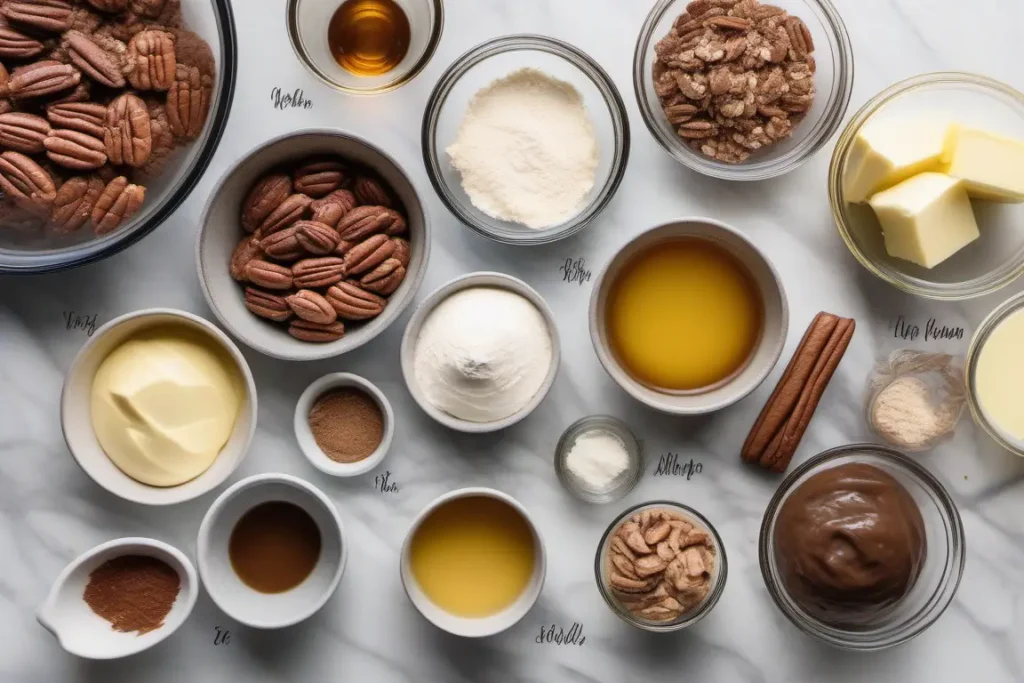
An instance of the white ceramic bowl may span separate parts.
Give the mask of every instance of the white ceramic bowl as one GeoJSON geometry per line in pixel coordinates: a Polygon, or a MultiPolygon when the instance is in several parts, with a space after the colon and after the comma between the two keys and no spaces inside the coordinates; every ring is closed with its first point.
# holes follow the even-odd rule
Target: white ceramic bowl
{"type": "Polygon", "coordinates": [[[408,531],[401,551],[400,572],[403,586],[411,602],[424,617],[439,628],[454,635],[466,637],[486,637],[502,632],[516,624],[532,607],[540,595],[546,577],[546,555],[543,541],[533,520],[525,508],[514,498],[500,491],[491,488],[471,487],[452,491],[437,498],[421,511],[408,531]],[[429,599],[419,586],[411,572],[410,557],[411,541],[422,523],[439,506],[452,500],[476,496],[489,497],[505,502],[520,513],[532,531],[535,545],[535,564],[533,574],[527,587],[515,602],[503,611],[487,617],[470,618],[453,615],[441,609],[429,599]]]}
{"type": "Polygon", "coordinates": [[[308,482],[290,475],[271,473],[253,476],[238,482],[222,493],[212,505],[201,523],[197,543],[197,557],[200,577],[214,603],[231,618],[250,627],[268,629],[287,627],[303,621],[318,611],[335,592],[345,568],[347,552],[343,523],[335,507],[325,494],[308,482]],[[274,594],[261,593],[243,583],[233,570],[228,551],[232,531],[242,516],[255,506],[272,501],[288,502],[300,507],[311,516],[320,531],[321,541],[320,557],[311,574],[300,584],[291,590],[274,594]]]}
{"type": "Polygon", "coordinates": [[[230,338],[210,322],[194,314],[174,309],[155,308],[137,311],[119,317],[100,327],[78,353],[67,373],[61,397],[61,424],[65,440],[74,458],[86,473],[101,487],[123,499],[147,505],[168,505],[191,500],[208,492],[223,483],[234,471],[245,457],[255,431],[257,416],[257,397],[255,384],[247,362],[230,338]],[[229,440],[211,466],[198,477],[180,485],[169,487],[155,487],[138,482],[122,472],[104,452],[94,433],[91,417],[92,382],[100,364],[113,350],[128,338],[144,328],[163,324],[181,324],[204,333],[233,358],[244,385],[245,396],[229,440]]]}
{"type": "Polygon", "coordinates": [[[300,448],[309,461],[322,472],[333,476],[346,477],[356,476],[371,471],[383,460],[389,449],[393,438],[394,428],[394,415],[390,404],[386,397],[374,384],[359,376],[348,373],[333,373],[324,376],[312,383],[301,395],[296,406],[294,418],[294,428],[300,448]],[[309,414],[316,400],[322,395],[330,391],[348,387],[352,387],[363,391],[375,400],[383,415],[384,431],[380,445],[373,453],[364,459],[353,463],[343,463],[332,460],[317,444],[309,424],[309,414]]]}
{"type": "Polygon", "coordinates": [[[418,192],[410,179],[394,159],[376,146],[354,135],[331,129],[308,129],[280,136],[261,145],[243,157],[228,170],[211,193],[203,212],[196,244],[196,263],[199,280],[207,302],[220,322],[243,343],[267,355],[287,360],[318,360],[343,354],[367,343],[394,322],[411,302],[423,279],[430,250],[428,220],[418,192]],[[256,180],[275,166],[321,154],[334,154],[373,169],[392,189],[406,209],[411,258],[404,281],[389,298],[387,307],[381,315],[364,323],[346,323],[346,334],[340,339],[327,343],[311,343],[298,340],[288,334],[286,327],[255,316],[244,306],[244,288],[230,276],[229,267],[232,252],[244,234],[240,226],[241,205],[246,194],[256,180]]]}
{"type": "Polygon", "coordinates": [[[146,538],[121,538],[98,545],[75,559],[60,574],[37,613],[38,622],[52,633],[64,649],[73,655],[90,659],[113,659],[128,656],[148,649],[174,633],[189,616],[195,604],[198,593],[198,582],[195,569],[187,557],[179,550],[163,542],[146,538]],[[154,557],[164,561],[178,573],[181,581],[177,598],[161,627],[141,635],[134,632],[126,633],[114,630],[109,622],[93,612],[83,598],[90,573],[107,561],[125,555],[138,555],[154,557]]]}
{"type": "Polygon", "coordinates": [[[693,415],[714,412],[737,402],[753,391],[766,378],[780,358],[788,334],[789,320],[788,304],[781,279],[768,258],[749,240],[735,229],[723,223],[708,218],[690,218],[675,220],[644,232],[625,245],[614,257],[597,279],[592,292],[589,317],[592,342],[601,363],[618,385],[639,401],[659,411],[679,415],[693,415]],[[605,309],[609,290],[622,268],[635,254],[663,240],[680,237],[696,237],[710,240],[727,250],[745,266],[757,284],[762,296],[764,323],[760,339],[752,356],[741,370],[722,383],[707,389],[690,392],[671,393],[650,387],[632,378],[619,363],[610,347],[605,324],[605,309]]]}
{"type": "Polygon", "coordinates": [[[401,361],[403,376],[410,393],[422,409],[431,417],[446,427],[466,433],[484,433],[497,431],[515,424],[525,418],[543,401],[553,384],[560,364],[560,345],[558,331],[552,312],[541,296],[532,288],[520,279],[498,272],[477,272],[461,276],[450,281],[433,292],[419,305],[406,327],[401,346],[401,361]],[[531,401],[517,412],[504,419],[491,422],[474,422],[461,419],[439,409],[429,402],[418,385],[414,368],[415,349],[423,323],[439,304],[454,293],[475,287],[494,287],[506,289],[522,296],[534,304],[545,320],[552,345],[553,356],[550,368],[543,384],[531,401]]]}

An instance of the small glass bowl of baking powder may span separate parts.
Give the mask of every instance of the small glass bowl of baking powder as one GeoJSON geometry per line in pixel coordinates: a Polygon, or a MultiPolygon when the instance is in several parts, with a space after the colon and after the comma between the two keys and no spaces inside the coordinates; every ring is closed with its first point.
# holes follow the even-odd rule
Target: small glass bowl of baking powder
{"type": "Polygon", "coordinates": [[[576,47],[551,38],[534,35],[512,35],[491,40],[477,46],[461,56],[442,74],[427,103],[422,124],[422,153],[429,178],[439,197],[453,214],[474,231],[502,243],[532,245],[549,243],[577,233],[589,224],[611,200],[623,178],[630,148],[629,121],[623,101],[613,81],[593,59],[576,47]],[[575,214],[557,225],[538,229],[493,217],[475,206],[463,186],[460,172],[453,166],[446,150],[456,139],[470,103],[478,91],[524,68],[536,70],[573,87],[579,94],[600,151],[593,184],[575,214]]]}
{"type": "Polygon", "coordinates": [[[644,470],[642,443],[624,422],[614,417],[605,415],[596,415],[583,418],[571,425],[563,434],[556,447],[554,463],[557,476],[565,489],[580,500],[591,503],[609,503],[619,500],[625,496],[636,486],[644,470]]]}

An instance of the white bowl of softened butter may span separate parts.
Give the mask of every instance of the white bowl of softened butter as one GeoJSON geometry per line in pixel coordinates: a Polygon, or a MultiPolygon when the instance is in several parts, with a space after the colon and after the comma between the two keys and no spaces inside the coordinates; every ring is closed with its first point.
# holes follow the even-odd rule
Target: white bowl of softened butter
{"type": "MultiPolygon", "coordinates": [[[[120,498],[147,505],[169,505],[191,500],[212,490],[224,482],[236,469],[248,451],[255,429],[257,413],[257,401],[255,384],[247,363],[235,344],[218,328],[204,318],[179,310],[158,308],[142,310],[119,317],[99,328],[74,359],[65,379],[61,400],[61,423],[65,440],[72,455],[85,472],[99,485],[120,498]],[[107,455],[97,434],[93,412],[93,383],[104,361],[127,341],[160,329],[177,330],[201,342],[218,358],[223,359],[225,373],[237,377],[240,400],[229,434],[210,465],[186,481],[170,485],[147,484],[130,476],[107,455]]],[[[147,441],[140,451],[152,446],[155,439],[184,439],[193,437],[194,425],[186,423],[199,411],[193,409],[190,414],[169,416],[167,424],[159,424],[140,414],[136,418],[147,422],[136,437],[136,442],[147,441]]],[[[159,390],[153,385],[138,390],[137,395],[159,390]]],[[[183,392],[193,391],[193,387],[186,387],[183,392]]],[[[126,403],[132,399],[122,397],[126,403]]]]}

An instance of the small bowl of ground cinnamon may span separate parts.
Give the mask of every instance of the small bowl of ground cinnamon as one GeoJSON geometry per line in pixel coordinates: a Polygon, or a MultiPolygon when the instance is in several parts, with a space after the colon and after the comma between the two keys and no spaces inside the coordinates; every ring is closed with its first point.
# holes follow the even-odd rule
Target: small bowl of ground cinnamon
{"type": "Polygon", "coordinates": [[[385,395],[368,380],[350,373],[331,373],[312,383],[299,398],[294,417],[294,427],[300,448],[310,462],[322,472],[339,477],[357,476],[373,469],[383,460],[391,444],[394,428],[393,411],[385,395]]]}
{"type": "Polygon", "coordinates": [[[95,547],[73,560],[58,577],[37,613],[37,621],[55,636],[65,650],[79,657],[101,660],[120,658],[146,650],[168,637],[186,621],[197,599],[199,583],[194,566],[180,550],[155,539],[132,537],[113,540],[95,547]]]}

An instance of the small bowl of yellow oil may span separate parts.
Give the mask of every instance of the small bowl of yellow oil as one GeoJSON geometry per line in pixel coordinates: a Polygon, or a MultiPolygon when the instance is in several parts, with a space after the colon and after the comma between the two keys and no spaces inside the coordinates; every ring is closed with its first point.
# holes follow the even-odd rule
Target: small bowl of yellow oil
{"type": "Polygon", "coordinates": [[[454,635],[466,637],[486,637],[502,632],[517,623],[533,606],[540,594],[546,574],[546,556],[542,540],[536,527],[525,508],[511,496],[491,488],[463,488],[442,495],[427,506],[418,516],[407,535],[402,549],[400,569],[403,585],[412,603],[423,616],[437,627],[454,635]]]}
{"type": "Polygon", "coordinates": [[[781,279],[770,261],[753,242],[731,227],[709,218],[679,219],[644,232],[621,249],[599,277],[592,294],[590,310],[591,337],[601,363],[617,384],[638,400],[662,412],[683,415],[703,414],[720,410],[747,396],[765,379],[780,358],[788,334],[789,310],[781,279]]]}

